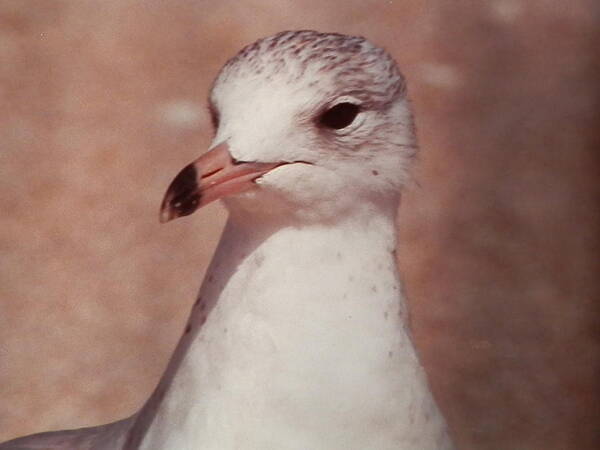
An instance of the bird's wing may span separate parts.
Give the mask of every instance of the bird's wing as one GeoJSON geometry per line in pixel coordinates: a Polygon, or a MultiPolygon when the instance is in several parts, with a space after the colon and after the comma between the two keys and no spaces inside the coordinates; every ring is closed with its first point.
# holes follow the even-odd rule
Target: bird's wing
{"type": "Polygon", "coordinates": [[[31,435],[6,442],[0,445],[0,450],[50,450],[58,449],[67,450],[80,450],[92,448],[85,443],[85,438],[79,434],[74,434],[71,432],[58,431],[58,432],[43,433],[31,435]]]}
{"type": "Polygon", "coordinates": [[[127,436],[127,431],[131,424],[131,419],[125,419],[120,421],[101,426],[69,430],[40,433],[19,438],[0,444],[0,450],[117,450],[122,448],[127,436]]]}

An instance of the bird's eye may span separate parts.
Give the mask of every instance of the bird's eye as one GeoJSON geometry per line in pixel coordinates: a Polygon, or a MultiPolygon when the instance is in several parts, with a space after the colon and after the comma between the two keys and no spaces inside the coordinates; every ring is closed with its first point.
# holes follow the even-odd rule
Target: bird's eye
{"type": "Polygon", "coordinates": [[[319,124],[332,129],[342,129],[350,125],[354,120],[360,111],[360,106],[352,103],[344,102],[336,105],[329,109],[319,116],[318,121],[319,124]]]}

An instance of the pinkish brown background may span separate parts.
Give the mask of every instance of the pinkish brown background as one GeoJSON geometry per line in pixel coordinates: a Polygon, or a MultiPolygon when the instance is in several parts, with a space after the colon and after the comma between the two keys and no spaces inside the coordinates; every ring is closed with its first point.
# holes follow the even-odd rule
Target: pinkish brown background
{"type": "Polygon", "coordinates": [[[420,186],[405,193],[400,216],[400,257],[412,308],[415,336],[434,389],[460,449],[599,449],[598,330],[599,170],[598,42],[600,22],[595,0],[408,0],[268,1],[0,0],[0,441],[32,432],[97,424],[121,418],[138,408],[154,387],[176,342],[219,235],[226,213],[216,204],[192,216],[160,227],[157,218],[159,202],[172,176],[206,149],[210,137],[205,98],[210,83],[220,66],[242,46],[258,38],[285,29],[306,28],[363,35],[394,54],[409,81],[422,151],[418,172],[420,186]]]}

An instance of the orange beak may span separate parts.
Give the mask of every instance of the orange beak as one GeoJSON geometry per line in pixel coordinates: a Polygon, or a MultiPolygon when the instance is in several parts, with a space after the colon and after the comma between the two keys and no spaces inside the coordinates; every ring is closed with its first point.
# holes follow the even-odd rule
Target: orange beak
{"type": "Polygon", "coordinates": [[[233,159],[225,142],[216,147],[185,167],[172,181],[163,199],[160,212],[160,222],[164,223],[176,218],[192,214],[199,208],[211,202],[226,196],[246,191],[256,186],[254,180],[284,163],[239,162],[233,159]]]}

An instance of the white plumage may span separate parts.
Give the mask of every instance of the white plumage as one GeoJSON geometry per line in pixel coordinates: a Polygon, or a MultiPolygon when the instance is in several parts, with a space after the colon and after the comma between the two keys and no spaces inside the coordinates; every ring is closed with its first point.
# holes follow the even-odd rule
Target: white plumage
{"type": "Polygon", "coordinates": [[[443,419],[431,395],[407,330],[407,314],[395,263],[395,217],[401,189],[409,180],[408,173],[416,148],[404,80],[390,56],[361,38],[307,31],[281,33],[248,46],[224,66],[213,85],[210,101],[216,132],[211,151],[184,169],[171,184],[163,203],[161,215],[163,222],[192,212],[209,202],[222,197],[231,215],[182,338],[157,389],[139,413],[123,421],[96,428],[41,434],[3,444],[1,449],[32,449],[36,448],[89,449],[326,450],[449,449],[451,445],[443,419]]]}

